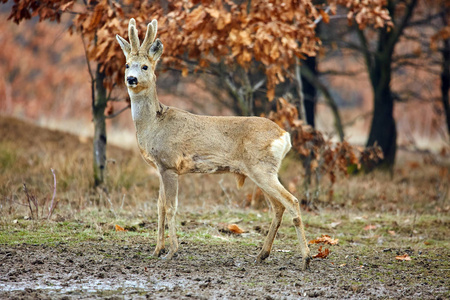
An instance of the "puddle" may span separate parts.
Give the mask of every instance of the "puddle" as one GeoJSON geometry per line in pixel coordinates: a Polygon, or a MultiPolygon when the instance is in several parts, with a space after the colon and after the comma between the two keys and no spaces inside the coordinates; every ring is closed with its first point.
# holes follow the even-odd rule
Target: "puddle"
{"type": "Polygon", "coordinates": [[[148,290],[153,289],[153,285],[149,283],[148,279],[141,276],[127,276],[128,278],[124,280],[117,280],[109,278],[107,279],[89,278],[84,278],[80,280],[50,279],[49,276],[43,276],[30,284],[30,281],[10,282],[0,282],[0,290],[7,292],[20,291],[24,291],[28,289],[37,290],[57,291],[63,293],[70,293],[76,291],[81,291],[89,293],[98,292],[96,291],[127,289],[148,290]]]}

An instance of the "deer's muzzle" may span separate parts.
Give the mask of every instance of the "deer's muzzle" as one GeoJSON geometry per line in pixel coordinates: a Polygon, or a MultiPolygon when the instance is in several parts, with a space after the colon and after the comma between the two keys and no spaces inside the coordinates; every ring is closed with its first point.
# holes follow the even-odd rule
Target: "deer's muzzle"
{"type": "Polygon", "coordinates": [[[137,85],[138,81],[136,77],[130,76],[128,78],[127,76],[127,81],[128,85],[137,85]]]}

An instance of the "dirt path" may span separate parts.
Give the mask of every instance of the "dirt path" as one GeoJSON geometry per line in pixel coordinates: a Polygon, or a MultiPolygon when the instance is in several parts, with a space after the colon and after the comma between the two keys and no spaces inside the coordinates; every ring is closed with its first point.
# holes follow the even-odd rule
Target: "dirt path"
{"type": "Polygon", "coordinates": [[[164,298],[169,299],[275,299],[321,298],[356,299],[365,298],[443,299],[449,296],[449,253],[409,253],[415,256],[414,261],[400,262],[392,259],[397,252],[409,251],[398,249],[376,249],[364,256],[360,255],[357,245],[337,248],[327,260],[313,260],[310,271],[304,272],[300,270],[300,257],[291,249],[276,251],[262,264],[253,263],[259,247],[232,244],[206,245],[191,243],[182,243],[178,256],[172,261],[150,258],[152,247],[146,244],[115,245],[101,241],[81,243],[77,246],[62,244],[52,246],[23,244],[15,246],[0,245],[0,299],[89,299],[93,298],[124,299],[164,298]]]}

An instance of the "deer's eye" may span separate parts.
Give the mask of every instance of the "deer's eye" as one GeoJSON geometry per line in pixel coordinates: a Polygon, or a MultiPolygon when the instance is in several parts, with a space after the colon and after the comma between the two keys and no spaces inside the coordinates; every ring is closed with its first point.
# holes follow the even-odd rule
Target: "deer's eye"
{"type": "Polygon", "coordinates": [[[149,67],[145,65],[141,68],[144,70],[147,70],[148,68],[149,67]]]}
{"type": "Polygon", "coordinates": [[[129,65],[127,63],[125,67],[128,69],[129,67],[129,65]]]}

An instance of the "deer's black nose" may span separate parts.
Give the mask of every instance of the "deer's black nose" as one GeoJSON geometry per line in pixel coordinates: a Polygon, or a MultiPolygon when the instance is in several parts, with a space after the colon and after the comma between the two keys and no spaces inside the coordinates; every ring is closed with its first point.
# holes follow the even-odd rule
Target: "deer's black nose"
{"type": "Polygon", "coordinates": [[[127,81],[129,85],[136,85],[138,82],[137,78],[132,76],[128,76],[130,77],[127,77],[127,81]]]}

